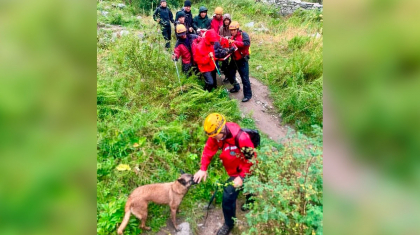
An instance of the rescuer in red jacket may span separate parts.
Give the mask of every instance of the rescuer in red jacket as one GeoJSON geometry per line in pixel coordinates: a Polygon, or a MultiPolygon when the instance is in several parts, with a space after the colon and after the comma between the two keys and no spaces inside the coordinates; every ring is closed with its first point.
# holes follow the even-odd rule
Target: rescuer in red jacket
{"type": "Polygon", "coordinates": [[[206,90],[210,91],[217,86],[215,66],[214,58],[215,54],[214,47],[214,43],[219,40],[218,34],[212,29],[206,32],[204,36],[204,40],[201,40],[198,45],[194,49],[193,53],[194,61],[197,63],[199,71],[202,73],[205,79],[206,86],[205,87],[206,90]]]}
{"type": "MultiPolygon", "coordinates": [[[[222,205],[225,222],[218,232],[217,235],[228,235],[234,226],[234,222],[233,218],[236,218],[236,200],[239,193],[237,189],[241,187],[244,179],[250,172],[250,168],[253,164],[249,160],[256,157],[256,153],[254,153],[254,146],[248,134],[244,131],[239,137],[238,146],[235,145],[235,139],[240,129],[238,124],[230,122],[226,122],[226,118],[222,115],[217,113],[213,113],[208,115],[204,122],[204,129],[208,137],[209,137],[204,148],[201,160],[201,167],[199,171],[194,174],[194,182],[199,183],[202,179],[205,181],[207,177],[207,169],[213,157],[220,148],[222,151],[220,157],[227,172],[230,177],[227,182],[233,182],[233,186],[232,184],[224,188],[222,205]]],[[[250,196],[252,195],[246,195],[247,203],[251,203],[250,196]]]]}
{"type": "Polygon", "coordinates": [[[234,53],[231,58],[230,62],[227,69],[228,71],[226,74],[229,80],[233,87],[229,92],[234,93],[239,92],[240,86],[236,81],[235,77],[236,75],[236,71],[238,71],[242,80],[244,97],[241,102],[248,102],[252,98],[252,94],[251,85],[249,78],[249,67],[248,60],[250,59],[249,50],[251,42],[249,35],[245,32],[239,29],[239,24],[237,21],[233,21],[229,26],[230,31],[232,36],[229,40],[229,43],[235,44],[238,49],[234,53]]]}
{"type": "Polygon", "coordinates": [[[187,30],[185,26],[179,23],[176,27],[177,42],[175,46],[173,55],[172,56],[172,60],[177,61],[181,56],[182,58],[182,69],[183,73],[189,76],[191,75],[190,70],[192,66],[192,48],[191,50],[192,42],[193,40],[199,36],[197,36],[192,34],[188,35],[187,30]]]}
{"type": "Polygon", "coordinates": [[[219,34],[220,27],[224,26],[223,25],[223,9],[220,7],[216,7],[213,17],[211,21],[211,28],[213,29],[219,34]]]}

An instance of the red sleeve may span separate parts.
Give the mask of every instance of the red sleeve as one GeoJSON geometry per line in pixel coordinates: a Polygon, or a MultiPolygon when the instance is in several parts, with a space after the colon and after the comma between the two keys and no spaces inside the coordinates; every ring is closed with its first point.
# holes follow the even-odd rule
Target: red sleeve
{"type": "Polygon", "coordinates": [[[218,146],[216,140],[212,138],[208,138],[208,139],[204,148],[201,160],[201,166],[200,170],[206,171],[213,157],[217,152],[218,150],[218,146]]]}
{"type": "Polygon", "coordinates": [[[182,45],[180,45],[174,49],[174,52],[176,59],[179,59],[180,55],[180,50],[181,52],[180,46],[182,45]]]}
{"type": "Polygon", "coordinates": [[[234,44],[239,48],[242,48],[244,45],[244,43],[240,40],[235,40],[234,44]]]}
{"type": "MultiPolygon", "coordinates": [[[[243,147],[250,147],[254,148],[254,146],[248,134],[244,132],[240,135],[240,137],[238,142],[240,149],[243,147]]],[[[245,160],[241,161],[241,166],[240,164],[241,171],[239,175],[243,178],[248,174],[250,173],[250,168],[253,164],[248,160],[244,158],[243,159],[245,160]]],[[[255,155],[256,157],[256,152],[255,155]]]]}
{"type": "Polygon", "coordinates": [[[244,32],[243,33],[242,31],[241,36],[239,40],[235,40],[235,45],[239,48],[241,48],[245,46],[250,46],[250,40],[249,35],[244,32]]]}

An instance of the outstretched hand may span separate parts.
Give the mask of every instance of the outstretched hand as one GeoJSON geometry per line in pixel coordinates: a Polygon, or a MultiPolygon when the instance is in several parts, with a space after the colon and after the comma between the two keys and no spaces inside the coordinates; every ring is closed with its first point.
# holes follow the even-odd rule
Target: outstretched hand
{"type": "Polygon", "coordinates": [[[243,181],[242,178],[240,178],[239,176],[237,177],[233,180],[234,186],[236,188],[241,187],[243,185],[243,181]]]}
{"type": "Polygon", "coordinates": [[[200,170],[195,173],[193,178],[194,182],[198,183],[197,184],[201,182],[202,178],[204,182],[205,180],[206,182],[207,175],[207,171],[204,171],[200,170]]]}

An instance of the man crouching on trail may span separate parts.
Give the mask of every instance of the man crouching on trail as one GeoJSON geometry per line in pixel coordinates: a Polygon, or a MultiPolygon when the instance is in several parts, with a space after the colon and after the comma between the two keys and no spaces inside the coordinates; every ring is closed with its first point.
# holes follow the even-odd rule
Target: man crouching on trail
{"type": "MultiPolygon", "coordinates": [[[[202,179],[205,181],[207,177],[207,168],[213,157],[220,148],[222,151],[220,157],[227,172],[230,177],[227,181],[227,183],[234,183],[224,188],[222,205],[225,222],[222,227],[218,230],[217,235],[228,235],[234,226],[234,222],[233,218],[236,218],[236,202],[239,192],[240,187],[243,185],[243,180],[250,172],[250,168],[253,164],[249,160],[256,157],[256,153],[254,153],[254,146],[249,136],[246,132],[241,132],[238,141],[239,148],[236,146],[235,139],[240,131],[240,127],[237,123],[227,122],[223,115],[217,113],[213,113],[208,115],[204,122],[204,129],[208,137],[209,137],[204,148],[201,160],[201,168],[194,176],[194,182],[199,183],[202,179]]],[[[246,195],[247,203],[251,203],[250,199],[251,195],[246,195]]]]}

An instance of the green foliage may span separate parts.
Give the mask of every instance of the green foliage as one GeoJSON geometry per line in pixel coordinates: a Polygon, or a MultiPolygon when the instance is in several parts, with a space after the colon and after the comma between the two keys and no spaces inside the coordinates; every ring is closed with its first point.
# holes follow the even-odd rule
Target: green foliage
{"type": "MultiPolygon", "coordinates": [[[[157,7],[160,6],[160,0],[145,1],[143,0],[125,0],[126,4],[130,4],[131,5],[133,10],[132,9],[133,14],[144,14],[148,15],[154,12],[157,7]]],[[[172,11],[174,14],[174,11],[183,6],[183,0],[182,2],[178,0],[167,0],[167,5],[172,11]]]]}
{"type": "Polygon", "coordinates": [[[229,1],[217,0],[207,0],[203,2],[196,3],[197,6],[205,5],[209,10],[209,15],[211,15],[214,8],[220,6],[223,8],[225,13],[230,13],[234,20],[238,20],[247,15],[249,18],[258,17],[268,17],[266,16],[274,17],[278,17],[278,10],[270,5],[260,2],[255,2],[255,0],[233,0],[229,1]]]}
{"type": "Polygon", "coordinates": [[[306,44],[307,44],[310,39],[309,37],[294,36],[291,40],[288,41],[288,46],[291,50],[295,50],[300,49],[306,44]]]}
{"type": "Polygon", "coordinates": [[[292,134],[288,137],[293,139],[290,145],[286,145],[283,149],[279,150],[267,144],[264,145],[259,152],[258,159],[258,164],[253,166],[254,174],[245,181],[244,191],[254,194],[255,201],[246,217],[251,229],[243,234],[322,234],[323,225],[322,221],[323,217],[323,207],[322,202],[323,198],[322,159],[322,136],[320,128],[315,128],[314,134],[315,138],[308,138],[299,134],[292,134]]]}

